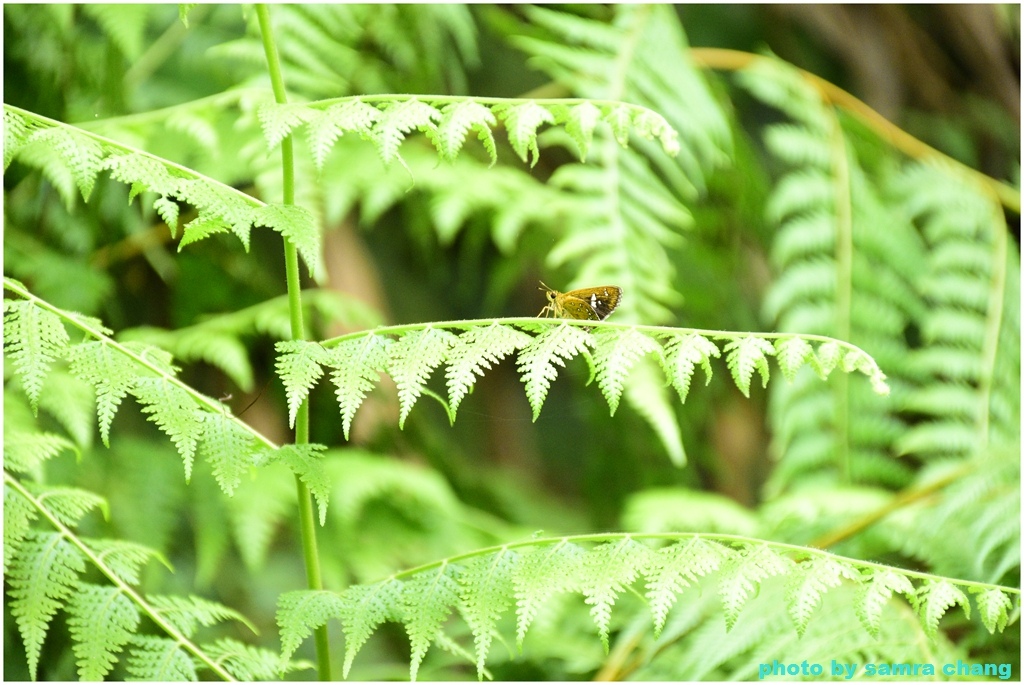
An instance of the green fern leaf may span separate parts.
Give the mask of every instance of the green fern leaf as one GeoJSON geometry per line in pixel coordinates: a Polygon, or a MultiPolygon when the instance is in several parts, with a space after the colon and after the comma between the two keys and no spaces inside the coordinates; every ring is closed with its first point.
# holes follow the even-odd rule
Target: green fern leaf
{"type": "Polygon", "coordinates": [[[656,354],[661,362],[662,346],[652,338],[633,328],[628,329],[611,329],[601,330],[594,334],[596,348],[594,355],[598,386],[608,402],[613,416],[616,412],[627,376],[632,368],[645,354],[656,354]]]}
{"type": "Polygon", "coordinates": [[[102,441],[109,448],[109,432],[111,423],[122,401],[135,384],[136,380],[145,371],[132,360],[106,341],[90,341],[75,346],[71,349],[69,357],[71,373],[93,387],[96,394],[97,413],[102,441]]]}
{"type": "Polygon", "coordinates": [[[555,109],[557,122],[564,121],[566,131],[576,143],[581,161],[585,161],[593,141],[593,135],[597,125],[601,121],[602,113],[600,109],[588,100],[570,107],[562,107],[555,109]]]}
{"type": "Polygon", "coordinates": [[[914,591],[914,587],[906,577],[893,571],[880,569],[871,572],[869,580],[862,583],[858,591],[858,599],[856,605],[857,614],[865,628],[873,637],[878,637],[880,628],[882,612],[894,592],[910,597],[914,591]]]}
{"type": "Polygon", "coordinates": [[[798,635],[803,636],[811,616],[820,604],[825,593],[829,590],[839,586],[844,578],[852,580],[859,580],[859,573],[847,564],[827,557],[816,557],[797,565],[797,571],[790,577],[786,599],[790,615],[794,622],[798,635]]]}
{"type": "Polygon", "coordinates": [[[353,417],[367,394],[374,386],[379,379],[379,373],[385,370],[388,358],[387,347],[392,341],[388,338],[370,333],[359,338],[344,341],[332,349],[326,364],[334,369],[331,379],[336,387],[336,394],[342,414],[344,436],[348,439],[353,417]]]}
{"type": "Polygon", "coordinates": [[[728,367],[738,387],[745,396],[749,398],[750,381],[755,368],[760,374],[765,388],[769,379],[769,369],[766,355],[772,355],[776,352],[772,344],[766,339],[753,336],[749,336],[742,339],[728,343],[725,347],[728,367]]]}
{"type": "Polygon", "coordinates": [[[798,337],[778,339],[775,344],[775,354],[784,377],[791,383],[795,380],[797,372],[813,357],[814,353],[812,346],[805,339],[798,337]]]}
{"type": "Polygon", "coordinates": [[[329,618],[341,616],[344,607],[342,598],[336,592],[300,590],[283,593],[279,598],[276,620],[280,630],[282,649],[282,658],[289,659],[298,648],[303,640],[312,634],[315,629],[326,624],[329,618]]]}
{"type": "Polygon", "coordinates": [[[380,110],[356,98],[330,107],[322,113],[316,113],[310,120],[307,131],[308,144],[313,153],[314,164],[317,170],[321,171],[328,154],[338,138],[348,132],[356,132],[369,139],[372,127],[381,117],[380,110]]]}
{"type": "Polygon", "coordinates": [[[257,113],[267,146],[268,150],[273,150],[280,144],[283,139],[290,135],[294,129],[309,121],[312,117],[312,113],[307,108],[268,102],[261,105],[257,113]]]}
{"type": "Polygon", "coordinates": [[[39,500],[61,524],[71,527],[77,526],[82,518],[93,509],[100,509],[104,514],[104,518],[109,518],[109,510],[105,499],[91,492],[74,488],[62,487],[52,487],[41,491],[37,495],[39,500]]]}
{"type": "Polygon", "coordinates": [[[990,633],[1003,632],[1009,620],[1009,613],[1013,607],[1013,603],[1005,593],[997,589],[986,589],[977,593],[975,598],[982,621],[990,633]]]}
{"type": "Polygon", "coordinates": [[[594,621],[607,655],[609,647],[608,641],[612,608],[619,594],[634,582],[648,562],[649,549],[627,536],[621,540],[602,544],[592,550],[584,557],[582,572],[580,576],[581,588],[586,603],[591,606],[590,613],[594,621]]]}
{"type": "Polygon", "coordinates": [[[469,130],[474,130],[490,154],[492,166],[497,161],[496,148],[491,129],[497,122],[495,116],[489,108],[472,100],[465,100],[460,102],[450,103],[441,109],[441,117],[436,129],[428,132],[429,136],[443,159],[451,163],[455,160],[463,146],[469,130]]]}
{"type": "Polygon", "coordinates": [[[404,422],[416,401],[419,397],[428,378],[434,369],[446,360],[449,349],[456,340],[456,336],[448,331],[428,326],[424,329],[407,333],[388,348],[388,372],[396,382],[400,406],[399,427],[403,428],[404,422]]]}
{"type": "Polygon", "coordinates": [[[459,598],[459,586],[456,580],[458,568],[445,563],[437,569],[419,573],[405,583],[405,591],[403,595],[403,621],[411,643],[410,680],[415,681],[422,660],[459,598]]]}
{"type": "Polygon", "coordinates": [[[532,100],[521,104],[511,105],[500,105],[493,108],[494,113],[505,124],[510,144],[523,162],[535,167],[539,159],[539,150],[537,142],[537,130],[541,125],[554,123],[555,119],[552,113],[532,100]],[[533,156],[531,163],[530,158],[531,152],[533,156]]]}
{"type": "Polygon", "coordinates": [[[285,387],[289,410],[289,427],[294,428],[296,413],[311,389],[323,373],[321,365],[326,362],[328,351],[318,343],[301,340],[278,341],[275,346],[278,356],[276,370],[285,387]]]}
{"type": "Polygon", "coordinates": [[[104,152],[102,147],[91,137],[79,132],[72,127],[62,125],[40,130],[31,137],[31,142],[42,144],[55,151],[70,172],[84,200],[88,201],[100,170],[104,152]]]}
{"type": "Polygon", "coordinates": [[[129,585],[138,585],[141,581],[141,569],[152,557],[159,557],[167,567],[171,565],[153,548],[141,544],[123,540],[105,540],[89,540],[88,545],[113,574],[117,578],[129,585]]]}
{"type": "Polygon", "coordinates": [[[180,177],[172,175],[171,168],[152,156],[132,152],[111,155],[103,160],[101,168],[108,170],[112,179],[132,186],[129,202],[141,191],[150,191],[162,196],[173,195],[178,189],[180,177]]]}
{"type": "Polygon", "coordinates": [[[556,365],[564,367],[565,361],[572,358],[593,346],[593,335],[581,328],[564,323],[555,327],[549,327],[519,353],[517,366],[525,385],[526,394],[533,411],[533,421],[537,419],[551,383],[557,376],[556,365]]]}
{"type": "Polygon", "coordinates": [[[153,207],[156,212],[168,227],[172,238],[176,238],[179,213],[179,206],[172,200],[165,197],[159,197],[153,202],[153,207]]]}
{"type": "Polygon", "coordinates": [[[3,518],[4,536],[3,540],[4,566],[4,575],[7,576],[11,562],[20,552],[20,548],[29,533],[31,522],[37,519],[38,513],[33,504],[13,488],[5,485],[4,490],[4,503],[3,518]]]}
{"type": "Polygon", "coordinates": [[[202,215],[187,223],[183,228],[182,238],[179,242],[178,247],[178,252],[181,252],[187,245],[201,241],[212,235],[228,232],[229,226],[220,218],[207,215],[202,215]]]}
{"type": "Polygon", "coordinates": [[[31,131],[27,120],[14,111],[4,108],[4,171],[6,171],[18,151],[25,142],[31,131]]]}
{"type": "Polygon", "coordinates": [[[5,422],[3,448],[4,467],[14,472],[29,474],[35,476],[37,480],[42,480],[40,467],[43,462],[56,456],[66,450],[78,451],[73,443],[62,436],[50,433],[43,433],[18,430],[9,427],[5,422]]]}
{"type": "Polygon", "coordinates": [[[434,107],[415,98],[411,98],[405,102],[385,103],[381,105],[382,113],[380,119],[375,123],[371,135],[385,164],[390,164],[398,154],[398,149],[408,132],[415,130],[430,132],[436,131],[435,121],[441,119],[441,113],[434,107]]]}
{"type": "Polygon", "coordinates": [[[919,587],[911,597],[911,602],[921,619],[927,634],[933,638],[937,635],[939,621],[948,609],[955,605],[961,606],[966,617],[970,619],[970,603],[964,592],[948,581],[943,580],[935,581],[929,580],[919,587]]]}
{"type": "Polygon", "coordinates": [[[150,605],[156,609],[164,619],[185,635],[191,637],[199,625],[209,627],[226,620],[236,620],[242,623],[255,633],[256,629],[244,616],[235,610],[222,604],[193,595],[187,598],[175,596],[151,595],[148,597],[150,605]]]}
{"type": "Polygon", "coordinates": [[[314,216],[307,208],[296,205],[267,204],[253,212],[252,220],[255,225],[265,225],[280,233],[293,244],[305,263],[312,279],[319,283],[323,278],[324,270],[321,235],[314,216]]]}
{"type": "Polygon", "coordinates": [[[277,680],[289,672],[313,668],[313,663],[306,661],[293,662],[270,650],[248,645],[232,638],[223,638],[202,647],[208,656],[238,680],[248,682],[277,680]]]}
{"type": "Polygon", "coordinates": [[[586,550],[570,541],[553,545],[529,549],[520,554],[513,576],[513,581],[517,620],[517,644],[520,650],[527,632],[541,610],[548,605],[553,596],[576,589],[586,550]]]}
{"type": "Polygon", "coordinates": [[[68,624],[71,635],[74,640],[73,649],[77,659],[80,680],[91,681],[103,680],[117,660],[117,655],[131,639],[140,622],[140,614],[134,603],[117,586],[101,586],[82,582],[78,587],[68,606],[68,624]]]}
{"type": "Polygon", "coordinates": [[[482,679],[486,659],[493,639],[496,633],[496,622],[513,600],[512,572],[516,565],[518,555],[511,550],[503,549],[496,553],[475,559],[466,565],[460,575],[460,598],[459,611],[474,635],[478,679],[482,679]]]}
{"type": "Polygon", "coordinates": [[[273,455],[297,475],[317,501],[320,525],[325,525],[328,504],[332,483],[323,465],[323,453],[327,448],[323,445],[312,443],[284,445],[274,451],[273,455]]]}
{"type": "Polygon", "coordinates": [[[245,249],[249,250],[251,228],[255,209],[250,199],[231,188],[217,184],[205,179],[192,179],[179,181],[178,198],[196,207],[200,212],[196,220],[201,226],[209,224],[210,228],[203,229],[215,233],[213,227],[218,225],[217,220],[228,227],[241,241],[245,249]]]}
{"type": "Polygon", "coordinates": [[[4,300],[4,353],[8,356],[35,413],[37,412],[39,394],[53,361],[65,356],[70,340],[61,320],[58,316],[37,306],[31,301],[4,300]]]}
{"type": "Polygon", "coordinates": [[[736,552],[717,543],[695,537],[689,540],[684,540],[650,554],[648,569],[644,573],[646,577],[647,597],[654,621],[655,636],[660,636],[669,612],[677,600],[679,593],[699,579],[717,570],[729,559],[736,556],[736,552]]]}
{"type": "Polygon", "coordinates": [[[347,678],[355,657],[363,645],[379,624],[389,620],[399,620],[401,613],[403,583],[394,579],[368,586],[360,585],[350,587],[342,594],[342,606],[340,612],[345,638],[345,656],[343,670],[343,677],[347,678]]]}
{"type": "Polygon", "coordinates": [[[142,411],[169,437],[183,459],[186,482],[190,481],[195,452],[204,430],[204,417],[208,413],[199,407],[194,399],[187,391],[163,378],[142,378],[137,381],[132,389],[132,393],[142,406],[142,411]]]}
{"type": "Polygon", "coordinates": [[[255,440],[252,435],[227,416],[216,412],[203,412],[203,434],[199,449],[206,459],[213,467],[213,473],[223,491],[230,496],[239,484],[243,473],[254,464],[254,456],[255,440]]]}
{"type": "Polygon", "coordinates": [[[770,547],[762,544],[755,547],[750,547],[724,567],[719,582],[719,592],[723,606],[727,631],[732,629],[743,606],[756,591],[762,581],[769,577],[788,574],[793,569],[793,562],[789,559],[781,556],[770,547]]]}
{"type": "Polygon", "coordinates": [[[9,607],[20,632],[25,649],[30,674],[35,680],[41,650],[51,619],[64,606],[67,599],[73,595],[78,586],[78,575],[85,571],[85,562],[81,553],[62,536],[55,533],[38,533],[30,532],[22,544],[19,555],[12,560],[7,578],[11,600],[9,607]]]}
{"type": "Polygon", "coordinates": [[[704,370],[707,384],[709,384],[713,373],[710,361],[712,357],[721,357],[721,352],[715,343],[698,334],[690,334],[680,337],[673,337],[667,345],[663,363],[663,368],[666,376],[678,392],[681,402],[685,403],[696,364],[700,363],[704,370]]]}
{"type": "Polygon", "coordinates": [[[197,681],[198,677],[192,660],[176,641],[168,639],[141,635],[137,635],[132,638],[126,665],[127,672],[134,679],[144,681],[184,682],[197,681]]]}
{"type": "Polygon", "coordinates": [[[820,345],[816,351],[816,355],[810,359],[811,366],[822,380],[826,380],[831,372],[839,364],[842,354],[840,346],[835,342],[827,342],[820,345]]]}
{"type": "Polygon", "coordinates": [[[495,323],[485,327],[474,327],[458,336],[448,353],[448,365],[446,373],[450,404],[452,412],[456,412],[461,402],[475,382],[477,377],[482,376],[484,369],[488,369],[513,352],[527,346],[533,341],[532,337],[516,329],[495,323]]]}

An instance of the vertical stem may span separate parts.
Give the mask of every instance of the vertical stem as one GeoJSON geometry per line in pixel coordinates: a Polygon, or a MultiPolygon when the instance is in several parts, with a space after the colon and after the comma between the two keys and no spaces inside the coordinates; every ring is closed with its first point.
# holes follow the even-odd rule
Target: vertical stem
{"type": "MultiPolygon", "coordinates": [[[[302,546],[306,569],[307,587],[311,590],[322,590],[323,586],[319,562],[313,504],[309,491],[296,474],[296,484],[302,546]]],[[[284,239],[284,248],[291,331],[291,339],[306,339],[304,326],[297,249],[291,241],[284,239]]],[[[268,5],[257,4],[256,9],[275,100],[278,104],[285,104],[287,100],[282,73],[271,26],[268,5]]],[[[295,193],[293,138],[290,134],[281,142],[283,183],[283,204],[294,205],[295,193]]],[[[318,678],[323,681],[331,679],[330,653],[327,628],[325,624],[314,631],[318,670],[318,678]]],[[[296,415],[295,444],[306,444],[309,440],[309,407],[307,398],[299,408],[296,415]]]]}
{"type": "MultiPolygon", "coordinates": [[[[831,109],[832,131],[832,158],[835,182],[835,207],[836,229],[835,242],[836,276],[835,327],[833,335],[839,339],[850,343],[852,307],[852,287],[853,225],[849,162],[847,148],[838,115],[831,109]]],[[[850,405],[849,390],[849,376],[845,372],[834,375],[835,401],[836,461],[844,483],[851,483],[849,420],[850,405]]]]}

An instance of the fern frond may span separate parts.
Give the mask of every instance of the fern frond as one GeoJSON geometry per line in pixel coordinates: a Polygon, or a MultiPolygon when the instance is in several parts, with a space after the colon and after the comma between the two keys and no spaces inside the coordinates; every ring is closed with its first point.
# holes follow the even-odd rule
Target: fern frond
{"type": "Polygon", "coordinates": [[[199,625],[211,626],[226,620],[237,620],[254,632],[255,628],[244,616],[235,610],[222,604],[193,595],[186,598],[177,596],[151,595],[147,599],[161,617],[187,636],[192,636],[199,625]]]}
{"type": "Polygon", "coordinates": [[[440,631],[442,625],[458,602],[458,584],[455,579],[461,569],[443,563],[439,569],[426,571],[418,574],[405,583],[403,598],[415,598],[413,602],[403,601],[403,622],[410,640],[411,646],[410,679],[415,681],[422,659],[440,631]]]}
{"type": "Polygon", "coordinates": [[[758,371],[762,379],[763,386],[767,387],[770,372],[766,355],[775,355],[775,349],[771,343],[762,338],[750,336],[739,340],[728,343],[725,347],[728,367],[738,387],[745,396],[749,398],[750,379],[754,371],[758,371]]]}
{"type": "Polygon", "coordinates": [[[758,545],[747,549],[724,567],[719,584],[719,592],[722,602],[727,629],[731,629],[735,624],[740,611],[757,589],[762,581],[769,577],[786,574],[792,570],[792,562],[778,554],[767,545],[758,545]]]}
{"type": "Polygon", "coordinates": [[[840,585],[844,579],[857,580],[858,572],[847,564],[835,560],[821,557],[800,566],[800,570],[791,578],[787,595],[788,608],[798,634],[803,636],[811,616],[820,605],[824,594],[840,585]]]}
{"type": "Polygon", "coordinates": [[[7,577],[11,562],[19,553],[21,545],[29,534],[30,525],[38,516],[37,511],[30,501],[23,497],[14,489],[5,484],[4,491],[3,525],[4,533],[3,541],[4,561],[4,576],[7,577]]]}
{"type": "Polygon", "coordinates": [[[881,621],[882,611],[894,593],[902,594],[908,598],[912,596],[914,590],[913,586],[906,577],[894,571],[882,569],[877,569],[870,573],[867,582],[863,583],[859,591],[856,606],[858,616],[867,631],[874,637],[878,637],[881,621]]]}
{"type": "Polygon", "coordinates": [[[649,567],[645,570],[647,595],[654,621],[655,636],[660,636],[669,613],[681,592],[701,578],[721,568],[724,563],[736,556],[734,551],[717,543],[696,536],[690,540],[682,541],[649,554],[649,567]]]}
{"type": "Polygon", "coordinates": [[[61,535],[54,533],[42,533],[30,532],[21,544],[20,552],[12,559],[8,572],[7,579],[11,601],[9,607],[17,625],[25,648],[30,673],[35,679],[41,650],[50,622],[55,614],[64,607],[68,599],[73,596],[79,585],[78,576],[86,570],[83,555],[61,535]]]}
{"type": "Polygon", "coordinates": [[[288,401],[289,415],[289,427],[294,428],[297,411],[308,395],[310,390],[323,373],[322,366],[326,361],[328,353],[321,345],[302,340],[278,341],[275,345],[278,356],[275,368],[284,385],[288,401]]]}
{"type": "Polygon", "coordinates": [[[523,641],[527,632],[539,613],[547,606],[554,595],[574,590],[580,580],[579,576],[586,551],[578,545],[565,541],[555,545],[524,550],[519,556],[519,563],[513,576],[517,621],[517,645],[522,651],[523,641]]]}
{"type": "Polygon", "coordinates": [[[190,481],[194,458],[199,441],[203,437],[205,425],[204,418],[205,412],[198,407],[194,400],[186,391],[162,378],[142,378],[137,380],[132,389],[132,393],[142,406],[142,411],[170,438],[184,461],[185,481],[190,481]]]}
{"type": "Polygon", "coordinates": [[[86,543],[115,579],[127,584],[136,585],[141,582],[141,569],[151,559],[155,557],[162,560],[165,565],[169,567],[169,563],[154,549],[145,545],[124,540],[87,540],[86,543]]]}
{"type": "Polygon", "coordinates": [[[490,157],[492,166],[497,160],[497,152],[492,130],[497,124],[495,113],[486,106],[472,100],[450,103],[441,109],[441,117],[435,130],[427,134],[444,160],[452,163],[458,156],[466,137],[471,130],[476,132],[478,138],[483,144],[490,157]]]}
{"type": "Polygon", "coordinates": [[[564,367],[566,361],[587,350],[593,346],[593,337],[587,330],[564,324],[547,329],[520,351],[517,366],[525,386],[527,397],[533,411],[533,421],[537,419],[551,383],[557,376],[556,365],[564,367]]]}
{"type": "Polygon", "coordinates": [[[409,412],[422,392],[427,379],[434,369],[446,360],[449,348],[454,344],[456,336],[445,330],[428,326],[422,330],[410,332],[388,347],[387,371],[397,384],[400,409],[399,426],[401,429],[409,412]]]}
{"type": "Polygon", "coordinates": [[[64,357],[71,340],[58,316],[36,306],[30,301],[4,300],[4,352],[8,357],[29,399],[33,412],[37,411],[39,395],[45,378],[54,360],[64,357]]]}
{"type": "Polygon", "coordinates": [[[521,349],[532,342],[532,337],[514,328],[495,323],[486,327],[474,327],[458,336],[454,341],[448,354],[448,363],[446,374],[451,410],[453,415],[478,376],[482,376],[484,369],[488,369],[513,352],[521,349]]]}
{"type": "Polygon", "coordinates": [[[310,218],[297,210],[267,205],[232,188],[153,155],[9,105],[5,105],[5,118],[13,114],[30,132],[21,145],[14,148],[14,156],[27,164],[40,168],[70,203],[70,187],[73,183],[87,201],[100,171],[109,169],[113,179],[130,185],[132,198],[144,191],[152,191],[158,194],[154,207],[174,232],[177,221],[177,210],[171,203],[178,201],[186,202],[198,209],[198,216],[185,227],[182,244],[186,245],[218,232],[229,230],[248,248],[253,221],[258,221],[279,231],[295,244],[312,275],[317,278],[321,272],[318,230],[310,218]]]}
{"type": "Polygon", "coordinates": [[[120,353],[104,341],[92,341],[80,344],[71,349],[69,356],[71,373],[80,379],[88,383],[94,388],[96,395],[97,414],[101,436],[104,445],[109,447],[109,433],[111,423],[122,401],[133,387],[138,376],[143,373],[143,369],[137,367],[133,360],[120,353]]]}
{"type": "MultiPolygon", "coordinates": [[[[75,488],[61,487],[49,487],[39,491],[37,495],[39,503],[47,509],[54,519],[66,526],[76,526],[85,515],[94,509],[100,509],[109,519],[109,509],[105,499],[91,492],[75,488]]],[[[33,491],[34,487],[27,487],[28,491],[33,491]]]]}
{"type": "Polygon", "coordinates": [[[214,412],[204,412],[202,416],[203,424],[202,440],[198,450],[213,467],[213,473],[221,488],[230,496],[239,484],[243,473],[254,464],[256,443],[251,433],[245,430],[226,415],[214,412]]]}
{"type": "Polygon", "coordinates": [[[342,600],[337,593],[325,591],[298,590],[284,593],[278,597],[278,609],[276,615],[276,620],[280,630],[282,649],[282,658],[289,659],[305,638],[312,634],[315,629],[326,624],[329,618],[341,615],[344,607],[342,600]]]}
{"type": "MultiPolygon", "coordinates": [[[[527,540],[463,554],[391,576],[375,584],[352,586],[342,593],[289,593],[281,598],[278,620],[287,657],[312,630],[334,616],[342,619],[346,636],[346,674],[354,656],[383,621],[404,622],[413,644],[410,674],[415,675],[430,644],[448,641],[442,627],[455,604],[472,633],[480,677],[500,621],[514,601],[519,645],[542,610],[563,606],[558,600],[567,594],[582,594],[600,634],[611,637],[611,611],[625,590],[642,583],[662,645],[670,644],[708,615],[716,626],[715,644],[727,645],[732,655],[748,649],[751,631],[778,636],[780,630],[796,637],[816,635],[836,623],[849,632],[852,607],[863,623],[866,649],[877,641],[868,635],[894,634],[881,616],[894,592],[917,600],[922,632],[946,610],[941,597],[956,597],[964,586],[974,592],[993,590],[1016,597],[1018,590],[932,576],[914,582],[921,574],[838,556],[817,549],[729,536],[670,533],[642,535],[643,539],[672,541],[676,544],[656,551],[638,542],[639,534],[610,534],[527,540]],[[715,598],[704,586],[715,581],[726,612],[723,622],[702,597],[715,598]],[[810,618],[820,604],[828,605],[836,595],[844,595],[838,620],[832,608],[811,623],[810,618]],[[757,602],[758,610],[739,623],[736,619],[744,605],[757,602]],[[740,630],[741,635],[726,642],[721,630],[740,630]],[[933,584],[945,587],[931,599],[925,598],[933,584]],[[855,588],[859,593],[856,600],[845,595],[855,588]],[[693,600],[676,604],[681,594],[693,600]]],[[[987,612],[997,624],[1007,603],[995,593],[985,599],[987,612]]]]}
{"type": "Polygon", "coordinates": [[[43,462],[56,456],[66,450],[77,451],[75,445],[61,435],[31,431],[23,431],[8,427],[5,421],[3,450],[4,466],[14,472],[33,474],[38,476],[40,472],[40,467],[43,462]]]}
{"type": "Polygon", "coordinates": [[[384,371],[388,360],[387,347],[392,340],[373,334],[368,334],[359,338],[345,341],[332,349],[327,365],[334,369],[330,377],[336,388],[336,395],[342,414],[344,436],[348,439],[353,417],[363,400],[379,379],[379,373],[384,371]]]}
{"type": "Polygon", "coordinates": [[[311,443],[286,445],[282,446],[271,453],[271,460],[279,460],[285,465],[300,479],[317,501],[320,523],[322,527],[325,523],[331,487],[331,482],[323,466],[323,453],[327,448],[323,445],[311,443]]]}
{"type": "Polygon", "coordinates": [[[117,660],[117,655],[131,639],[139,624],[141,617],[136,605],[116,586],[104,586],[82,583],[78,587],[68,606],[70,634],[74,640],[73,650],[77,658],[79,677],[83,680],[102,680],[112,669],[117,660]]]}
{"type": "Polygon", "coordinates": [[[717,345],[699,334],[672,337],[666,346],[663,366],[665,374],[679,395],[680,401],[684,404],[688,393],[691,380],[697,364],[701,365],[705,373],[706,383],[709,384],[713,373],[710,362],[711,357],[721,357],[721,352],[717,345]]]}
{"type": "Polygon", "coordinates": [[[339,612],[345,637],[345,656],[342,676],[347,677],[355,657],[365,642],[380,624],[388,620],[400,620],[400,603],[404,585],[399,581],[392,579],[372,586],[354,586],[344,594],[339,612]]]}
{"type": "Polygon", "coordinates": [[[293,661],[283,657],[270,650],[248,645],[232,638],[222,638],[211,644],[204,645],[204,649],[208,656],[223,666],[225,670],[240,681],[267,681],[277,679],[291,672],[313,668],[313,663],[304,660],[293,661]]]}
{"type": "Polygon", "coordinates": [[[975,599],[982,622],[990,633],[1001,632],[1005,629],[1009,619],[1009,612],[1013,607],[1013,603],[1005,593],[997,589],[986,589],[976,593],[975,599]]]}
{"type": "Polygon", "coordinates": [[[631,132],[658,143],[667,154],[674,155],[679,151],[676,131],[661,115],[644,107],[626,103],[605,101],[568,105],[565,100],[547,100],[391,95],[387,96],[364,96],[300,104],[266,104],[259,112],[268,146],[272,148],[303,125],[307,126],[307,137],[317,168],[321,169],[331,149],[344,133],[354,132],[371,141],[385,165],[399,159],[398,148],[413,130],[424,133],[444,160],[454,161],[461,151],[469,131],[475,131],[493,163],[496,159],[496,147],[492,130],[500,123],[506,129],[511,146],[523,162],[535,166],[539,158],[538,132],[541,126],[563,124],[576,142],[582,157],[586,155],[597,122],[607,123],[619,144],[626,146],[631,132]]]}
{"type": "Polygon", "coordinates": [[[956,605],[961,606],[966,617],[970,619],[970,603],[963,591],[947,581],[926,581],[911,597],[911,603],[920,615],[926,631],[930,636],[934,637],[938,630],[938,623],[947,610],[956,605]]]}
{"type": "Polygon", "coordinates": [[[496,631],[497,620],[514,599],[512,575],[518,556],[514,551],[504,549],[492,555],[478,558],[464,565],[459,577],[460,593],[459,611],[474,635],[478,679],[482,679],[485,662],[496,631]]]}
{"type": "Polygon", "coordinates": [[[322,241],[315,217],[310,211],[303,207],[296,205],[267,204],[254,211],[251,218],[254,225],[262,225],[272,228],[293,244],[307,266],[311,278],[318,283],[322,280],[325,272],[322,251],[322,241]]]}
{"type": "Polygon", "coordinates": [[[612,606],[621,592],[635,581],[642,569],[646,569],[649,563],[649,549],[627,536],[621,540],[606,543],[595,548],[585,557],[579,578],[580,588],[587,604],[591,606],[590,613],[598,629],[599,634],[607,654],[609,647],[608,640],[612,606]]]}
{"type": "Polygon", "coordinates": [[[654,353],[662,363],[662,347],[658,342],[635,329],[600,331],[594,335],[595,346],[594,359],[598,385],[609,404],[612,416],[617,409],[626,379],[632,367],[645,355],[654,353]]]}
{"type": "Polygon", "coordinates": [[[138,680],[149,681],[195,681],[199,678],[192,660],[176,641],[165,638],[137,635],[132,638],[126,662],[126,668],[129,675],[138,680]]]}

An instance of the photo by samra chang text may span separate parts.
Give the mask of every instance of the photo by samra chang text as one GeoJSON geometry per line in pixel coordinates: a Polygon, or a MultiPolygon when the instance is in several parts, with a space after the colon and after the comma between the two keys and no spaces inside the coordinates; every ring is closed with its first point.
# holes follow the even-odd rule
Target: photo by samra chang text
{"type": "Polygon", "coordinates": [[[851,679],[855,677],[879,677],[884,678],[934,676],[954,678],[986,676],[993,676],[1007,681],[1012,675],[1012,665],[1008,663],[972,663],[959,660],[954,663],[937,664],[927,663],[866,663],[862,664],[842,662],[833,659],[830,664],[802,662],[798,663],[786,663],[773,659],[773,663],[759,663],[758,676],[761,680],[772,677],[791,678],[796,676],[851,679]]]}

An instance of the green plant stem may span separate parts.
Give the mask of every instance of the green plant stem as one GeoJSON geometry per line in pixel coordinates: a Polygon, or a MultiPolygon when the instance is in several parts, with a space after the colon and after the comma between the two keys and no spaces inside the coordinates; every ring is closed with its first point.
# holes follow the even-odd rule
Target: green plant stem
{"type": "MultiPolygon", "coordinates": [[[[312,499],[308,488],[296,473],[295,477],[303,554],[305,562],[308,589],[322,591],[323,585],[319,559],[312,499]]],[[[307,338],[304,325],[297,249],[291,241],[284,239],[284,248],[290,317],[291,336],[293,340],[302,340],[307,338]]],[[[256,10],[275,99],[278,104],[288,104],[280,62],[273,35],[268,5],[256,4],[256,10]]],[[[286,205],[295,205],[295,192],[294,149],[292,136],[288,135],[281,142],[283,185],[282,202],[286,205]]],[[[325,624],[314,631],[319,679],[325,681],[331,679],[331,670],[328,632],[325,624]]],[[[307,444],[309,440],[309,406],[307,397],[296,412],[295,445],[307,444]]]]}
{"type": "Polygon", "coordinates": [[[160,612],[148,602],[107,565],[104,560],[91,549],[72,531],[68,528],[36,497],[6,471],[4,471],[4,486],[15,490],[33,506],[63,538],[76,548],[115,586],[134,603],[163,631],[189,653],[224,681],[235,681],[234,677],[170,622],[166,620],[160,612]]]}
{"type": "MultiPolygon", "coordinates": [[[[828,110],[830,114],[832,163],[835,192],[834,208],[835,222],[836,297],[835,306],[835,336],[843,340],[849,340],[851,332],[852,300],[853,217],[849,163],[846,143],[839,120],[832,110],[828,110]]],[[[849,437],[849,378],[847,374],[839,374],[834,378],[835,408],[834,414],[836,437],[835,461],[843,480],[847,483],[852,483],[849,437]]]]}
{"type": "MultiPolygon", "coordinates": [[[[803,75],[822,95],[826,101],[850,112],[895,148],[914,159],[937,159],[956,167],[991,190],[1003,206],[1019,215],[1021,211],[1021,193],[1019,189],[990,177],[956,160],[915,138],[893,124],[862,101],[828,81],[812,73],[792,67],[803,75]]],[[[777,58],[728,49],[710,48],[695,48],[689,51],[690,57],[697,66],[704,68],[731,71],[738,71],[759,60],[777,60],[777,58]]]]}

